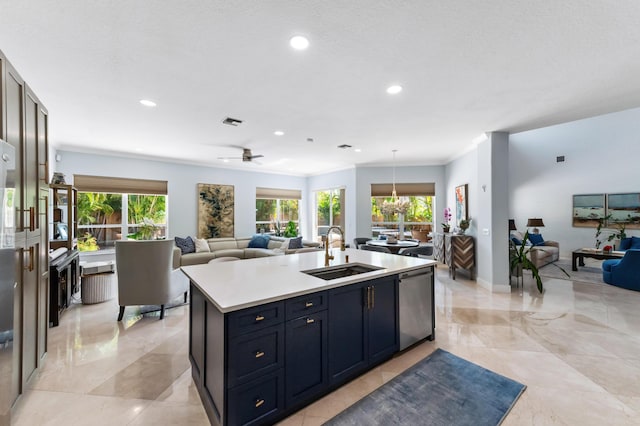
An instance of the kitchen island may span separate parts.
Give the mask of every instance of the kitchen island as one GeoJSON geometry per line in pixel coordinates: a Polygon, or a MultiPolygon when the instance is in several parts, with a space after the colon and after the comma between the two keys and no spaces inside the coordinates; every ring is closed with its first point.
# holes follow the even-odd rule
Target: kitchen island
{"type": "Polygon", "coordinates": [[[182,267],[191,281],[189,354],[192,367],[192,375],[211,423],[217,425],[270,424],[287,416],[389,358],[399,350],[401,314],[399,287],[402,275],[424,271],[424,284],[430,291],[429,310],[424,321],[427,326],[426,338],[434,338],[433,295],[433,261],[404,256],[349,249],[343,252],[334,250],[329,270],[333,275],[318,279],[317,272],[325,273],[325,256],[323,252],[315,252],[182,267]],[[357,274],[335,278],[348,269],[357,274]]]}

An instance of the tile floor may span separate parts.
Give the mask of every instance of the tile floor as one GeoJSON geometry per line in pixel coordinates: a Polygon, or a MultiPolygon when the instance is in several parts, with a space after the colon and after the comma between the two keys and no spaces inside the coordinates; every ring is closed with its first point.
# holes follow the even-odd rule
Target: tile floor
{"type": "MultiPolygon", "coordinates": [[[[473,362],[528,385],[503,425],[640,425],[640,293],[601,284],[589,284],[556,279],[545,279],[546,292],[541,296],[530,281],[523,291],[513,290],[511,294],[491,294],[459,275],[456,281],[450,280],[444,266],[437,268],[436,295],[436,340],[417,345],[283,421],[282,425],[318,425],[440,347],[473,362]]],[[[12,425],[207,425],[208,421],[192,382],[187,354],[188,308],[170,308],[163,322],[154,314],[139,315],[129,307],[123,323],[117,323],[117,302],[113,300],[95,305],[75,305],[62,316],[60,327],[50,329],[48,354],[43,368],[16,404],[12,425]]]]}

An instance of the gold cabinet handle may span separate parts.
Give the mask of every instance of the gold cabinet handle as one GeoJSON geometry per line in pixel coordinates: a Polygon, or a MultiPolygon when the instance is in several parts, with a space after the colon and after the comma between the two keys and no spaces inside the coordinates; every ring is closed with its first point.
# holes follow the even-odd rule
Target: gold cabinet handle
{"type": "Polygon", "coordinates": [[[265,403],[265,400],[263,399],[259,399],[255,401],[255,407],[257,408],[261,406],[265,403]]]}
{"type": "Polygon", "coordinates": [[[259,358],[265,355],[266,354],[262,351],[257,351],[255,354],[255,358],[259,358]]]}
{"type": "Polygon", "coordinates": [[[307,324],[312,324],[316,321],[315,320],[311,318],[307,318],[306,321],[307,324]]]}
{"type": "MultiPolygon", "coordinates": [[[[28,210],[24,210],[24,212],[29,212],[29,231],[35,231],[35,209],[34,207],[30,207],[28,210]]],[[[23,229],[25,228],[23,225],[23,229]]]]}
{"type": "Polygon", "coordinates": [[[262,321],[266,318],[263,316],[260,315],[256,316],[255,320],[256,322],[261,321],[262,321]]]}
{"type": "Polygon", "coordinates": [[[375,286],[371,286],[371,309],[374,309],[375,305],[375,286]]]}
{"type": "Polygon", "coordinates": [[[305,305],[306,308],[309,308],[313,306],[313,302],[306,302],[305,305]]]}

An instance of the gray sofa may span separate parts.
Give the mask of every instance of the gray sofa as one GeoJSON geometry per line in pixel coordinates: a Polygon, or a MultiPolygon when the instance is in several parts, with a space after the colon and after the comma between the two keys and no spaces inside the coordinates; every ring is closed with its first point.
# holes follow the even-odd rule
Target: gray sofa
{"type": "MultiPolygon", "coordinates": [[[[559,243],[555,241],[545,240],[543,246],[532,246],[527,256],[536,267],[539,268],[550,263],[559,260],[559,243]]],[[[522,233],[518,232],[512,232],[511,236],[521,241],[524,237],[522,233]]],[[[521,247],[514,245],[515,250],[521,247]]]]}
{"type": "Polygon", "coordinates": [[[210,251],[182,254],[181,249],[174,246],[173,257],[173,267],[178,268],[182,266],[207,263],[213,259],[223,257],[234,257],[242,259],[290,254],[295,253],[299,250],[303,250],[314,249],[321,250],[319,243],[311,241],[302,240],[303,249],[290,249],[282,246],[289,240],[282,237],[277,237],[271,236],[268,244],[268,248],[264,249],[260,248],[248,248],[251,237],[233,238],[212,238],[207,240],[210,251]]]}

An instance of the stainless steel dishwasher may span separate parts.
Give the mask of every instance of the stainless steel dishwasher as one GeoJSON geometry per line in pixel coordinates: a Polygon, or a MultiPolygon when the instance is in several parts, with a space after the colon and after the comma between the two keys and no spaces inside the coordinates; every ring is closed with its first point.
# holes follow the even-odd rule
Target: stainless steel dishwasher
{"type": "Polygon", "coordinates": [[[435,337],[434,285],[433,267],[428,267],[399,274],[400,275],[399,292],[399,320],[400,342],[400,350],[404,349],[418,341],[427,338],[432,341],[435,337]]]}

